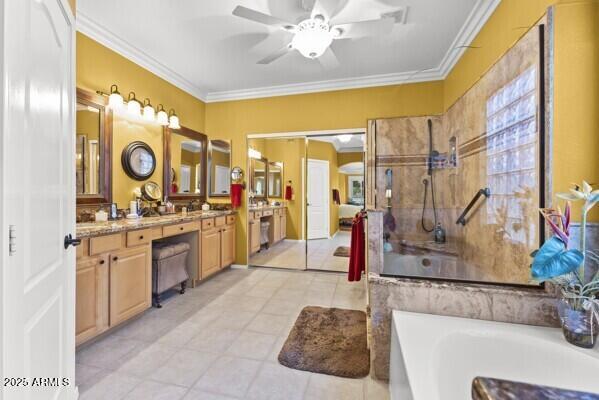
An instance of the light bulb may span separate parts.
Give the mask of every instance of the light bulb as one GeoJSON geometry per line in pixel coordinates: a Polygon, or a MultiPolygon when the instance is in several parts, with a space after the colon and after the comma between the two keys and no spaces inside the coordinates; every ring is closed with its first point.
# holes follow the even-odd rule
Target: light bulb
{"type": "Polygon", "coordinates": [[[334,33],[332,33],[328,24],[324,20],[318,19],[308,19],[299,23],[297,30],[292,40],[292,47],[296,49],[305,57],[314,59],[319,57],[325,52],[332,42],[334,37],[334,33]]]}
{"type": "Polygon", "coordinates": [[[114,108],[112,109],[117,109],[122,107],[124,103],[124,100],[121,94],[119,93],[117,85],[112,85],[111,88],[111,92],[109,96],[109,107],[114,108]]]}
{"type": "Polygon", "coordinates": [[[142,116],[141,115],[141,105],[139,102],[135,97],[135,93],[134,92],[130,92],[127,104],[127,110],[130,115],[137,118],[142,116]]]}
{"type": "Polygon", "coordinates": [[[341,135],[337,135],[336,137],[339,141],[343,143],[349,143],[347,142],[351,141],[352,135],[348,134],[345,134],[341,135]]]}
{"type": "Polygon", "coordinates": [[[175,114],[174,110],[171,110],[169,113],[169,123],[168,127],[171,129],[180,129],[179,119],[177,115],[175,114]]]}
{"type": "Polygon", "coordinates": [[[164,110],[159,110],[156,115],[156,119],[158,123],[159,124],[163,126],[167,126],[169,123],[168,115],[167,114],[164,110]]]}
{"type": "Polygon", "coordinates": [[[154,121],[155,119],[155,111],[148,98],[147,97],[144,101],[143,115],[143,119],[147,121],[154,121]]]}

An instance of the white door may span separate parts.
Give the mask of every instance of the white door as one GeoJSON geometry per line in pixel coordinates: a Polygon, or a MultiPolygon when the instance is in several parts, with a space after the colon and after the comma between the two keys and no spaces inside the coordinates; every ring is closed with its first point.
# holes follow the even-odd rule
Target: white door
{"type": "Polygon", "coordinates": [[[64,248],[65,235],[75,233],[75,211],[74,48],[74,21],[67,0],[13,0],[0,2],[1,25],[0,38],[2,86],[1,121],[0,185],[2,205],[0,219],[2,229],[1,314],[3,399],[75,399],[77,395],[74,379],[75,355],[75,248],[64,248]],[[14,226],[12,252],[8,240],[9,226],[14,226]]]}
{"type": "Polygon", "coordinates": [[[307,174],[307,207],[308,223],[307,230],[308,232],[307,239],[314,239],[329,238],[329,232],[329,165],[328,161],[308,159],[307,174]]]}
{"type": "Polygon", "coordinates": [[[181,164],[180,169],[180,185],[179,192],[182,193],[189,193],[190,191],[191,170],[191,166],[181,164]]]}

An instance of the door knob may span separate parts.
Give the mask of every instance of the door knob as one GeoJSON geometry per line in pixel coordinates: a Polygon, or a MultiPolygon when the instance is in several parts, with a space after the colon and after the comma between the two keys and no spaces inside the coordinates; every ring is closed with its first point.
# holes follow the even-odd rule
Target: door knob
{"type": "Polygon", "coordinates": [[[69,246],[77,246],[81,244],[81,239],[73,238],[71,234],[69,234],[64,237],[64,248],[67,249],[68,249],[69,246]]]}

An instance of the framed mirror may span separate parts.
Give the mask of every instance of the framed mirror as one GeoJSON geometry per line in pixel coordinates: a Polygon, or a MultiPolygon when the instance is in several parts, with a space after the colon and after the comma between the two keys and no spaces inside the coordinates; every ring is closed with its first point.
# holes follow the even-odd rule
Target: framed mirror
{"type": "Polygon", "coordinates": [[[224,140],[210,140],[208,150],[208,164],[209,174],[208,172],[209,182],[208,184],[209,190],[208,196],[212,197],[227,197],[230,195],[231,175],[231,142],[224,140]]]}
{"type": "Polygon", "coordinates": [[[156,167],[156,158],[154,152],[148,144],[140,141],[136,141],[129,144],[123,151],[121,157],[122,166],[127,175],[133,179],[140,181],[143,181],[151,177],[156,167]]]}
{"type": "Polygon", "coordinates": [[[258,198],[258,199],[267,197],[267,176],[268,160],[265,158],[258,159],[252,158],[251,161],[251,180],[250,184],[251,190],[254,194],[254,198],[258,198]]]}
{"type": "Polygon", "coordinates": [[[199,132],[183,127],[179,129],[172,129],[164,127],[164,175],[163,173],[164,192],[172,199],[205,199],[206,195],[207,153],[208,143],[207,136],[199,132]]]}
{"type": "Polygon", "coordinates": [[[269,162],[268,167],[268,197],[278,198],[282,198],[283,174],[283,162],[269,162]]]}
{"type": "Polygon", "coordinates": [[[107,106],[106,100],[103,96],[78,88],[77,89],[76,122],[76,182],[77,204],[96,204],[112,202],[111,181],[112,124],[112,112],[107,106]]]}

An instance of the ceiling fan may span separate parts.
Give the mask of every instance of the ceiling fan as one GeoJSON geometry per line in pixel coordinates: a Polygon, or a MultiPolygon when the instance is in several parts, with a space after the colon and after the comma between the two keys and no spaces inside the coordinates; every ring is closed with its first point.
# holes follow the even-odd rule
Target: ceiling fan
{"type": "Polygon", "coordinates": [[[293,35],[291,42],[259,61],[258,64],[269,64],[294,50],[299,51],[305,58],[318,59],[325,68],[335,68],[339,63],[336,56],[330,46],[334,40],[349,39],[379,35],[390,33],[395,22],[393,17],[383,17],[379,19],[339,24],[335,24],[331,22],[340,0],[315,0],[310,12],[310,17],[296,24],[243,6],[237,6],[233,11],[233,15],[267,25],[276,27],[293,35]]]}

